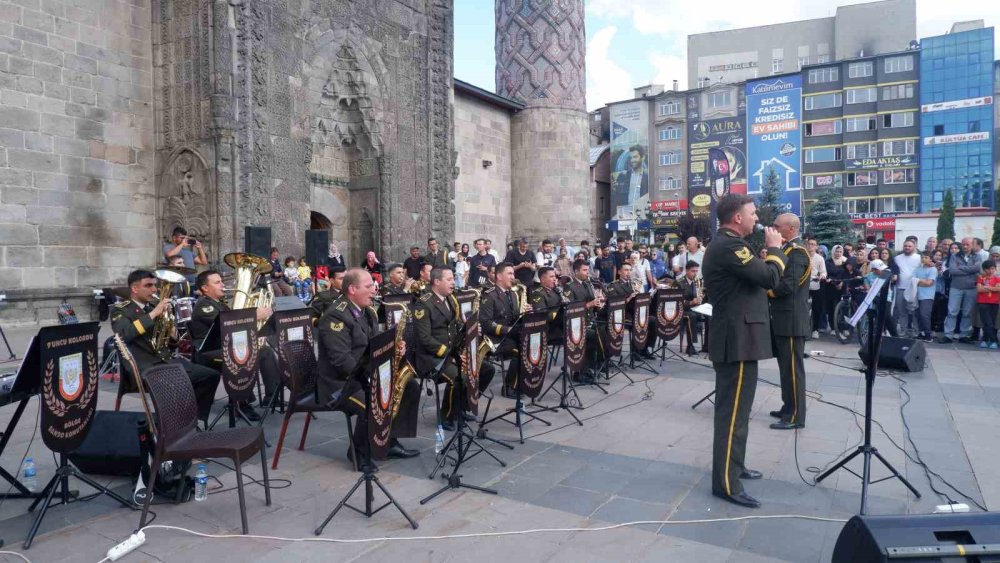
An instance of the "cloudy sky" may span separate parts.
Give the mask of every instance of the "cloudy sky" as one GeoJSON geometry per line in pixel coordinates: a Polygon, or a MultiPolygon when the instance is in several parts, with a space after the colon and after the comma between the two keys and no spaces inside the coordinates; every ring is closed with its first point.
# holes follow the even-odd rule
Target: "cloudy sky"
{"type": "MultiPolygon", "coordinates": [[[[762,2],[745,0],[714,0],[710,15],[698,8],[704,4],[693,0],[586,0],[587,58],[587,105],[590,110],[612,101],[631,98],[634,87],[651,83],[670,85],[673,79],[679,80],[682,89],[686,88],[686,38],[688,34],[830,16],[834,15],[837,6],[859,2],[835,0],[767,0],[765,10],[762,2]]],[[[494,59],[494,0],[455,0],[455,77],[495,92],[494,59]]],[[[917,0],[917,30],[919,37],[945,34],[953,22],[974,19],[984,19],[987,26],[1000,26],[1000,3],[996,0],[917,0]]]]}

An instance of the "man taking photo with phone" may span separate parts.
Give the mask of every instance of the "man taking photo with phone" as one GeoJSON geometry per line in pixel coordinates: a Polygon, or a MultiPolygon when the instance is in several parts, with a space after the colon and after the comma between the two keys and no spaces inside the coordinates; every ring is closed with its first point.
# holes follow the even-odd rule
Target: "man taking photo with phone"
{"type": "MultiPolygon", "coordinates": [[[[202,243],[194,238],[188,237],[188,232],[182,227],[178,226],[173,229],[171,237],[171,242],[163,244],[163,253],[165,261],[169,264],[171,260],[174,256],[181,256],[184,261],[184,266],[188,268],[196,269],[196,265],[207,265],[208,261],[207,254],[204,249],[202,243]]],[[[189,275],[187,280],[192,285],[195,281],[195,275],[189,275]]]]}

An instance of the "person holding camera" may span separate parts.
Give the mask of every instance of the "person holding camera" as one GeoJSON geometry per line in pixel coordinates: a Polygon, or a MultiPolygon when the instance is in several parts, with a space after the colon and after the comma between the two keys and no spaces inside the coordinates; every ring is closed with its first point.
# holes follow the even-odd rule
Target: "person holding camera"
{"type": "MultiPolygon", "coordinates": [[[[171,242],[163,245],[163,253],[166,263],[172,263],[171,259],[176,256],[182,257],[184,261],[184,266],[190,268],[195,269],[197,265],[207,265],[209,260],[201,242],[193,238],[188,237],[188,232],[182,227],[178,226],[173,229],[171,237],[171,242]]],[[[189,284],[194,284],[195,280],[195,275],[187,276],[189,284]]]]}

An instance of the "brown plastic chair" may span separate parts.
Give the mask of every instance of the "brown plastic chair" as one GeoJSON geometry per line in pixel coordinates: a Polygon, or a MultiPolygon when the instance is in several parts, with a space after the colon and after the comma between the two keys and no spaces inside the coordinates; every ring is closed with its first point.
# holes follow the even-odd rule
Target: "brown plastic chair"
{"type": "MultiPolygon", "coordinates": [[[[193,387],[183,368],[176,364],[164,364],[150,367],[142,375],[153,403],[158,421],[154,459],[151,467],[158,468],[165,461],[187,461],[197,458],[227,458],[233,461],[236,473],[243,534],[248,533],[242,469],[242,463],[259,451],[261,458],[266,504],[271,504],[264,436],[263,430],[259,427],[225,429],[214,431],[197,431],[198,414],[193,387]]],[[[147,494],[144,503],[139,528],[145,525],[152,494],[147,494]]],[[[154,491],[156,471],[152,471],[147,491],[154,491]]]]}
{"type": "Polygon", "coordinates": [[[316,412],[344,412],[347,422],[349,447],[353,447],[353,432],[349,413],[339,409],[335,409],[317,400],[316,391],[317,361],[311,344],[304,340],[286,342],[282,347],[288,366],[289,379],[284,382],[290,390],[290,398],[286,408],[271,469],[277,469],[283,444],[291,417],[296,413],[303,412],[306,416],[298,449],[303,450],[312,415],[316,412]]]}

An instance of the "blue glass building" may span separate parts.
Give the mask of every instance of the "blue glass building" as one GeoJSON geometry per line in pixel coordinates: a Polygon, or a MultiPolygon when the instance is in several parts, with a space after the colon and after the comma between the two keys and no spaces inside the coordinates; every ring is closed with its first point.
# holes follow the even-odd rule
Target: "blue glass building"
{"type": "Polygon", "coordinates": [[[957,207],[981,207],[994,208],[993,161],[993,89],[994,29],[990,27],[925,38],[920,43],[920,63],[921,138],[920,211],[925,212],[940,208],[945,192],[951,189],[957,207]]]}

